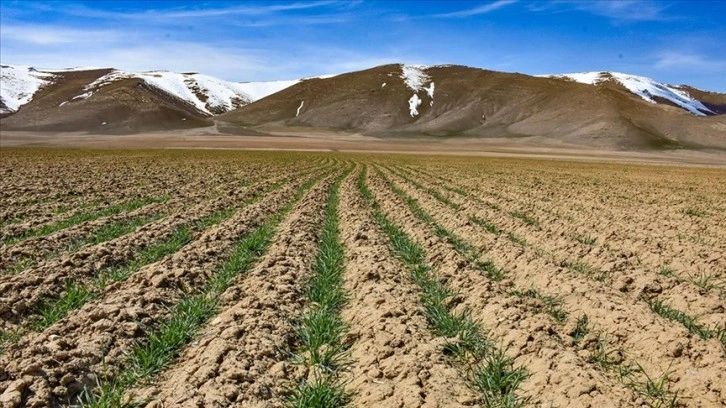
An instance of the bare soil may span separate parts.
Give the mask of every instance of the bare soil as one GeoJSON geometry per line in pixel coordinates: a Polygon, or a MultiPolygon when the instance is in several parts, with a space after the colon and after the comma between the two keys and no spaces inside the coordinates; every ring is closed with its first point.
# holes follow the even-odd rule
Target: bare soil
{"type": "MultiPolygon", "coordinates": [[[[469,383],[466,368],[443,350],[448,339],[435,335],[423,310],[420,291],[357,187],[359,171],[367,169],[366,183],[383,213],[425,251],[425,259],[438,277],[457,293],[449,302],[454,311],[469,310],[491,340],[530,374],[518,390],[531,406],[612,407],[659,406],[648,377],[681,407],[720,407],[726,405],[726,221],[726,170],[699,155],[700,165],[662,165],[667,156],[629,155],[562,160],[488,155],[483,157],[326,152],[155,149],[149,150],[3,148],[0,166],[0,199],[4,206],[2,232],[7,238],[136,197],[169,196],[164,202],[74,225],[46,235],[0,244],[3,269],[0,273],[0,407],[55,407],[76,404],[82,392],[123,372],[131,349],[144,342],[182,299],[203,289],[238,241],[279,212],[308,180],[316,180],[278,224],[269,248],[219,296],[218,310],[160,372],[124,391],[124,398],[156,407],[183,406],[284,407],[289,391],[312,373],[293,358],[301,348],[295,329],[301,312],[309,308],[305,284],[313,270],[330,186],[346,167],[356,166],[340,185],[339,226],[345,261],[342,285],[348,297],[341,311],[348,362],[338,376],[352,407],[461,407],[482,405],[482,395],[469,383]],[[173,253],[138,268],[127,279],[98,288],[96,295],[44,329],[33,329],[39,305],[65,297],[68,283],[92,284],[106,267],[126,264],[185,225],[193,229],[192,239],[173,253]],[[146,212],[160,211],[164,216],[108,241],[76,247],[67,243],[93,234],[96,228],[146,212]],[[493,280],[478,267],[472,256],[490,262],[503,272],[502,280],[493,280]],[[229,215],[213,225],[198,226],[198,221],[227,210],[229,215]],[[35,262],[24,268],[8,269],[22,256],[35,262]],[[658,312],[653,305],[659,302],[680,314],[658,312]],[[578,337],[578,322],[586,315],[588,328],[578,337]],[[60,206],[72,207],[68,213],[53,211],[60,206]]],[[[362,146],[360,135],[336,143],[362,146]]],[[[311,146],[302,135],[296,146],[311,146]]]]}

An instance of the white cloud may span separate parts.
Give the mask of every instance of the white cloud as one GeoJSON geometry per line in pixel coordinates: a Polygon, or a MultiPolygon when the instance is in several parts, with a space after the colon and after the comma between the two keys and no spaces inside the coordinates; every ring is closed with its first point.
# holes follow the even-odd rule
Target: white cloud
{"type": "Polygon", "coordinates": [[[339,1],[315,1],[313,2],[302,2],[286,4],[270,4],[237,6],[213,8],[179,8],[162,10],[152,9],[141,12],[125,12],[102,10],[83,6],[65,7],[59,11],[69,15],[84,17],[106,19],[121,19],[160,22],[167,20],[214,18],[226,16],[259,16],[291,11],[310,9],[339,4],[339,1]]]}
{"type": "Polygon", "coordinates": [[[661,53],[656,56],[655,68],[662,69],[695,69],[703,71],[726,71],[726,59],[709,59],[699,54],[688,52],[667,51],[661,53]]]}
{"type": "Polygon", "coordinates": [[[628,0],[614,0],[612,1],[596,1],[578,2],[578,9],[621,20],[647,21],[652,20],[660,20],[666,17],[661,13],[666,8],[652,1],[628,0]]]}
{"type": "Polygon", "coordinates": [[[38,45],[48,45],[69,44],[110,42],[117,41],[122,39],[122,34],[117,31],[105,30],[89,30],[60,27],[36,25],[16,25],[8,23],[3,23],[0,27],[0,38],[5,44],[8,41],[14,41],[38,45]]]}
{"type": "Polygon", "coordinates": [[[591,1],[569,0],[556,0],[548,2],[534,2],[527,6],[529,10],[535,12],[558,12],[574,10],[607,17],[619,22],[652,21],[660,21],[671,20],[675,17],[664,15],[667,5],[652,1],[638,0],[603,0],[591,1]]]}
{"type": "Polygon", "coordinates": [[[49,69],[82,66],[110,67],[137,72],[153,70],[167,70],[177,72],[198,72],[233,81],[283,80],[325,74],[337,74],[395,62],[418,62],[416,58],[407,58],[400,54],[383,56],[322,45],[308,44],[296,47],[294,51],[272,47],[226,46],[198,42],[155,41],[131,44],[120,43],[109,46],[90,44],[82,44],[72,47],[26,47],[21,44],[3,44],[2,63],[26,65],[49,69]]]}
{"type": "Polygon", "coordinates": [[[484,14],[497,10],[511,4],[516,3],[517,0],[498,0],[493,2],[469,9],[453,12],[435,15],[435,17],[446,18],[461,18],[484,14]]]}
{"type": "Polygon", "coordinates": [[[26,47],[21,44],[9,45],[3,44],[2,63],[28,65],[44,68],[60,68],[82,66],[110,67],[133,71],[166,70],[181,72],[200,72],[230,80],[239,80],[274,79],[285,73],[276,69],[274,62],[276,55],[273,51],[242,47],[228,48],[198,43],[163,41],[156,41],[147,43],[102,45],[96,44],[78,44],[74,46],[52,47],[48,50],[44,47],[26,47]]]}
{"type": "Polygon", "coordinates": [[[227,23],[231,26],[236,27],[243,27],[254,28],[278,26],[309,26],[314,25],[337,24],[350,22],[353,18],[350,14],[329,14],[331,15],[307,16],[272,16],[268,18],[264,18],[249,20],[234,20],[227,23]]]}

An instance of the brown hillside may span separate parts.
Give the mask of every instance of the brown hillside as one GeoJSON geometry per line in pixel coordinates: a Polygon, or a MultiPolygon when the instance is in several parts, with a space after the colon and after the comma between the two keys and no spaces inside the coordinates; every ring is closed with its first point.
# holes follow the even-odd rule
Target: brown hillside
{"type": "Polygon", "coordinates": [[[87,98],[72,99],[87,92],[84,87],[111,71],[109,68],[100,70],[59,72],[53,83],[43,88],[34,95],[32,102],[22,106],[18,112],[2,119],[1,123],[3,130],[76,131],[90,131],[100,133],[130,133],[139,131],[196,127],[208,125],[207,116],[188,103],[145,83],[138,79],[122,79],[100,88],[87,98]]]}
{"type": "Polygon", "coordinates": [[[433,103],[425,91],[416,92],[422,102],[418,108],[419,116],[410,116],[408,100],[415,92],[408,88],[401,77],[401,65],[387,65],[330,78],[308,80],[234,111],[218,116],[217,120],[245,126],[280,125],[343,129],[379,136],[427,135],[440,137],[453,136],[497,137],[543,137],[564,143],[611,149],[639,149],[685,147],[726,148],[726,121],[723,116],[696,117],[681,109],[667,104],[649,104],[617,83],[607,82],[594,86],[564,80],[490,71],[460,66],[429,67],[425,72],[435,84],[433,103]]]}
{"type": "Polygon", "coordinates": [[[726,94],[706,91],[685,85],[676,87],[687,92],[693,97],[699,100],[707,107],[718,114],[726,114],[726,94]]]}

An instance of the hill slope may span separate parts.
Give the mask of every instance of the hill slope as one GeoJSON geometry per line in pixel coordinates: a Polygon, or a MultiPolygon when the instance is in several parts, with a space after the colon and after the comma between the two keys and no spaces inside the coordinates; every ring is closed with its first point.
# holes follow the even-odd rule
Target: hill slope
{"type": "Polygon", "coordinates": [[[133,132],[142,130],[195,127],[210,125],[209,117],[246,105],[257,99],[296,83],[298,81],[235,83],[196,73],[181,74],[165,71],[134,73],[112,69],[80,69],[40,71],[30,67],[2,65],[0,115],[4,116],[2,123],[4,129],[71,131],[133,132]]]}
{"type": "MultiPolygon", "coordinates": [[[[371,135],[401,135],[424,134],[437,136],[508,137],[538,136],[563,143],[603,148],[626,149],[667,148],[680,146],[726,148],[726,122],[718,109],[712,109],[688,94],[685,88],[676,89],[639,76],[624,84],[617,80],[603,80],[580,83],[568,77],[537,77],[458,66],[410,66],[394,64],[341,75],[331,78],[304,81],[246,106],[219,116],[214,119],[244,126],[274,125],[315,127],[353,130],[371,135]],[[638,78],[653,89],[662,90],[661,94],[647,94],[633,85],[638,78]],[[680,104],[673,101],[678,96],[680,104]]],[[[602,74],[614,78],[622,74],[602,74]]]]}
{"type": "Polygon", "coordinates": [[[392,64],[330,77],[320,77],[301,80],[254,83],[232,83],[201,74],[158,71],[134,73],[111,69],[80,69],[41,71],[28,67],[2,66],[0,113],[2,130],[81,131],[96,133],[130,133],[151,130],[170,130],[218,125],[217,131],[246,135],[250,128],[284,126],[335,129],[382,137],[403,136],[511,138],[557,145],[581,146],[607,149],[726,148],[726,95],[704,91],[683,85],[671,86],[644,77],[612,72],[596,72],[538,77],[459,66],[419,66],[392,64]]]}

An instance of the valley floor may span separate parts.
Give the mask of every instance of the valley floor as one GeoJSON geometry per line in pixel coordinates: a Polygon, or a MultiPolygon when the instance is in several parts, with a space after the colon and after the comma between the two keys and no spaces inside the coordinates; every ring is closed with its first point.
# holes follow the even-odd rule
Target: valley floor
{"type": "Polygon", "coordinates": [[[618,151],[561,144],[544,138],[532,137],[514,139],[510,138],[455,138],[409,137],[379,138],[329,130],[298,128],[268,128],[258,135],[236,135],[201,129],[149,132],[125,135],[91,134],[79,132],[42,132],[0,131],[0,147],[58,147],[116,149],[120,148],[260,150],[366,152],[498,157],[519,157],[662,164],[720,166],[726,166],[726,152],[713,150],[688,150],[684,149],[653,151],[618,151]]]}

